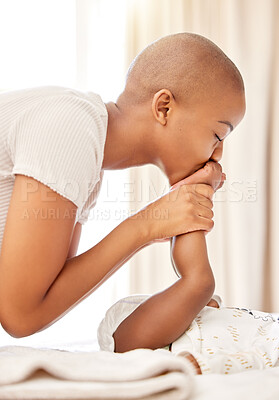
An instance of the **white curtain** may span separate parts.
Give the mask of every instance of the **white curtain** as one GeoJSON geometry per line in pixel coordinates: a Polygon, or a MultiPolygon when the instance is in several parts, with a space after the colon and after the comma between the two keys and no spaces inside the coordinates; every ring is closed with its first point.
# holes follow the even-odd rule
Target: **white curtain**
{"type": "MultiPolygon", "coordinates": [[[[67,86],[99,93],[105,101],[115,100],[122,89],[125,76],[124,57],[126,0],[45,0],[0,0],[0,51],[1,55],[0,72],[0,90],[12,90],[43,85],[54,85],[67,86]]],[[[96,338],[96,329],[107,308],[119,298],[128,294],[129,263],[122,268],[96,291],[65,316],[46,330],[26,338],[16,339],[11,337],[0,327],[0,345],[16,344],[21,345],[41,345],[45,343],[64,343],[76,341],[82,342],[96,338]]],[[[124,192],[127,181],[127,170],[105,172],[102,187],[97,204],[90,214],[89,220],[83,227],[78,255],[96,244],[128,215],[128,199],[124,192]]]]}
{"type": "MultiPolygon", "coordinates": [[[[0,90],[7,90],[42,85],[67,85],[94,91],[102,95],[104,101],[115,100],[123,86],[125,72],[132,58],[150,42],[169,33],[188,31],[203,34],[218,44],[238,66],[245,80],[247,96],[247,112],[244,120],[234,133],[227,139],[222,163],[228,179],[224,190],[215,196],[215,229],[207,236],[211,263],[215,273],[217,285],[216,291],[222,295],[227,303],[272,311],[279,311],[279,296],[276,291],[279,277],[279,254],[277,249],[279,217],[278,159],[279,141],[277,133],[279,129],[278,111],[279,107],[278,50],[279,44],[277,23],[279,19],[278,0],[92,0],[0,0],[0,47],[1,53],[0,76],[0,90]]],[[[32,345],[54,340],[59,341],[86,340],[96,336],[96,327],[107,308],[117,299],[131,293],[153,293],[170,285],[176,278],[171,266],[169,254],[169,244],[158,244],[147,247],[137,254],[99,289],[59,321],[46,330],[28,338],[13,339],[0,329],[0,345],[11,344],[32,345]]],[[[85,251],[99,241],[127,216],[127,207],[133,212],[168,190],[168,182],[160,170],[152,165],[106,173],[103,185],[97,205],[84,228],[79,253],[85,251]],[[130,189],[130,206],[127,194],[130,189]]]]}
{"type": "MultiPolygon", "coordinates": [[[[127,48],[126,58],[127,66],[137,53],[153,40],[168,34],[185,31],[201,34],[214,41],[230,57],[240,70],[244,78],[246,89],[247,109],[245,118],[237,128],[225,141],[222,165],[227,175],[227,183],[215,196],[215,228],[207,237],[210,261],[216,277],[216,290],[224,299],[226,304],[243,306],[271,311],[279,311],[279,296],[277,292],[277,283],[279,279],[278,227],[279,223],[278,194],[279,163],[278,159],[279,143],[278,135],[279,123],[278,115],[279,97],[279,40],[278,35],[279,5],[277,0],[143,0],[130,2],[127,17],[127,48]]],[[[153,293],[166,287],[176,279],[171,266],[169,255],[169,243],[151,245],[144,249],[131,260],[131,292],[144,292],[153,293]]],[[[151,165],[129,169],[131,182],[140,182],[142,190],[148,192],[148,186],[156,187],[157,193],[168,188],[167,178],[155,167],[151,165]]],[[[131,209],[137,209],[146,203],[146,199],[135,200],[131,199],[131,209]]],[[[153,190],[147,201],[158,197],[153,190]]],[[[133,193],[135,199],[141,197],[133,193]]]]}

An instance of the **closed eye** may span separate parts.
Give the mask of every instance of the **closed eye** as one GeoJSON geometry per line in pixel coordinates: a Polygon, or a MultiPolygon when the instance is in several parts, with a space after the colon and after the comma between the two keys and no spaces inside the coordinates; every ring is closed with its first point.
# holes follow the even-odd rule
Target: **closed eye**
{"type": "Polygon", "coordinates": [[[215,135],[219,142],[220,141],[221,143],[222,139],[220,139],[220,138],[215,132],[215,135]]]}

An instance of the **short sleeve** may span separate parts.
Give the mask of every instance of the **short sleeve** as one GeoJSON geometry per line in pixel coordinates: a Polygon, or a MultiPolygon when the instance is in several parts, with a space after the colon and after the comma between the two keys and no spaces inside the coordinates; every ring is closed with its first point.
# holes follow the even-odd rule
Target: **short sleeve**
{"type": "Polygon", "coordinates": [[[78,207],[78,215],[87,200],[90,192],[98,179],[103,156],[104,137],[104,122],[96,107],[87,100],[77,96],[68,94],[62,95],[48,96],[28,109],[17,119],[11,127],[8,143],[14,165],[12,171],[13,176],[17,173],[23,174],[33,177],[72,202],[78,207]]]}

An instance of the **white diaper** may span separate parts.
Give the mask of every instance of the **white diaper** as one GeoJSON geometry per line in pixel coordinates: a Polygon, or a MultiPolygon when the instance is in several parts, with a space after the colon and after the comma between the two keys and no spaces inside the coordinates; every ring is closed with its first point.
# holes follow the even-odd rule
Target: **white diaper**
{"type": "Polygon", "coordinates": [[[115,345],[114,341],[113,334],[122,321],[136,309],[141,303],[147,299],[150,295],[143,295],[132,295],[121,299],[111,306],[107,311],[104,318],[101,322],[98,328],[97,332],[98,342],[101,350],[114,352],[115,345]]]}
{"type": "MultiPolygon", "coordinates": [[[[192,354],[198,362],[203,374],[214,373],[222,373],[227,374],[255,368],[262,369],[275,366],[279,357],[279,324],[271,314],[253,310],[223,307],[221,298],[216,295],[212,297],[218,302],[220,308],[204,307],[194,320],[185,333],[172,343],[171,351],[174,355],[181,356],[192,354]]],[[[113,334],[121,322],[129,315],[143,302],[151,295],[132,295],[120,300],[107,310],[104,318],[98,328],[98,341],[101,350],[114,351],[114,343],[113,334]]]]}

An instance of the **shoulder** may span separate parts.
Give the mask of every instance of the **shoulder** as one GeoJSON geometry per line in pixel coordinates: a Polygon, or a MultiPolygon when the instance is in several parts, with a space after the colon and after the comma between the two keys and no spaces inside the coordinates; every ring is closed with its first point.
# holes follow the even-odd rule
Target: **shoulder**
{"type": "Polygon", "coordinates": [[[67,102],[77,103],[81,108],[94,109],[96,115],[98,115],[107,118],[108,114],[105,103],[103,101],[100,95],[94,92],[90,91],[85,91],[75,88],[63,87],[53,86],[51,87],[47,87],[48,93],[50,97],[57,97],[57,96],[67,102]]]}

